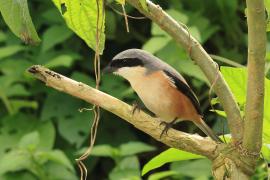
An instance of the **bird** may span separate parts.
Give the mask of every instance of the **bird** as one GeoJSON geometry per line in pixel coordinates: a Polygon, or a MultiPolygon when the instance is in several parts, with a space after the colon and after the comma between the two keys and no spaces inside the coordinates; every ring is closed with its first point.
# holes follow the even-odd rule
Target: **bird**
{"type": "Polygon", "coordinates": [[[182,75],[169,65],[157,57],[144,50],[138,49],[128,49],[117,54],[113,58],[103,70],[104,73],[112,73],[120,76],[127,80],[142,101],[144,105],[162,121],[161,124],[165,125],[160,137],[165,133],[177,122],[187,120],[191,121],[208,136],[217,142],[222,143],[222,141],[203,120],[203,116],[198,99],[182,75]]]}

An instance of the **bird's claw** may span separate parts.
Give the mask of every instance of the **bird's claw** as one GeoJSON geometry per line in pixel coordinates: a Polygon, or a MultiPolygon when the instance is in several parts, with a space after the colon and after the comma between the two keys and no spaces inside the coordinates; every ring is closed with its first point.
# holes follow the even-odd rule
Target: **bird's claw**
{"type": "Polygon", "coordinates": [[[163,121],[160,123],[160,126],[163,125],[165,126],[161,134],[160,135],[160,140],[165,133],[167,136],[168,130],[172,127],[172,123],[168,123],[163,121]]]}
{"type": "Polygon", "coordinates": [[[141,108],[137,102],[134,102],[132,105],[132,115],[134,115],[136,111],[140,112],[141,108]]]}
{"type": "Polygon", "coordinates": [[[173,121],[169,122],[169,123],[164,121],[160,122],[160,125],[164,125],[165,126],[161,134],[160,135],[160,140],[165,132],[166,136],[168,132],[168,131],[173,125],[177,120],[177,119],[176,117],[173,121]]]}

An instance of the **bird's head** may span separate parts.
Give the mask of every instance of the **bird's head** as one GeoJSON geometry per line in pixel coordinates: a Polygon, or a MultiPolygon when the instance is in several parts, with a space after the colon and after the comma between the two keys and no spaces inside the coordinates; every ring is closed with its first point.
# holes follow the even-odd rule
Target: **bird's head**
{"type": "Polygon", "coordinates": [[[144,75],[149,70],[151,66],[149,66],[154,60],[155,62],[155,57],[149,53],[143,50],[137,49],[128,49],[116,55],[112,60],[103,70],[104,73],[111,73],[119,75],[123,77],[128,80],[130,80],[130,78],[133,78],[144,75]]]}

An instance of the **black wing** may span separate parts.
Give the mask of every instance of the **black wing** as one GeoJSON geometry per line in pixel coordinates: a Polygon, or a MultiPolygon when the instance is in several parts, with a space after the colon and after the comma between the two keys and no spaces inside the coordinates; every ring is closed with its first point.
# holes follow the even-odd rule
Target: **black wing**
{"type": "Polygon", "coordinates": [[[200,104],[196,96],[189,86],[184,82],[179,79],[179,78],[175,76],[171,73],[168,71],[164,70],[165,74],[171,79],[173,80],[173,82],[179,91],[180,91],[189,98],[197,111],[198,114],[202,115],[202,112],[200,108],[200,104]]]}

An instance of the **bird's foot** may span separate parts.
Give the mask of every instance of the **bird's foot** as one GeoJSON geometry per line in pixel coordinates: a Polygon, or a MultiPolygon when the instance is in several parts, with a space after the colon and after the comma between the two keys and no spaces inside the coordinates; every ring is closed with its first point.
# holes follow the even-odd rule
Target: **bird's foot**
{"type": "Polygon", "coordinates": [[[135,101],[132,105],[132,115],[134,115],[136,111],[140,112],[141,108],[141,107],[137,101],[135,101]]]}
{"type": "Polygon", "coordinates": [[[177,119],[178,118],[174,119],[171,123],[170,121],[169,123],[164,121],[160,122],[160,125],[164,125],[164,128],[161,134],[160,135],[160,139],[161,139],[165,132],[166,136],[168,131],[171,127],[172,128],[173,125],[177,119]]]}

